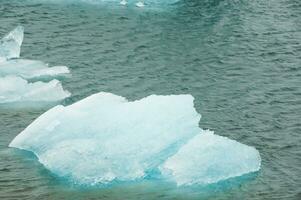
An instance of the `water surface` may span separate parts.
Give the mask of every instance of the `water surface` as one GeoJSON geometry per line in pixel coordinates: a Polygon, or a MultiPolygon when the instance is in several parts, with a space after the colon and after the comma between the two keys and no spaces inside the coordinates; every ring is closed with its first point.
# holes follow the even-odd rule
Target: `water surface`
{"type": "Polygon", "coordinates": [[[66,105],[100,91],[112,92],[132,100],[155,94],[167,95],[188,93],[194,95],[196,110],[203,115],[199,127],[209,128],[219,134],[257,148],[260,152],[262,159],[262,170],[248,181],[217,185],[206,188],[180,188],[162,183],[147,182],[115,186],[111,188],[79,188],[65,183],[44,169],[31,154],[6,147],[10,141],[21,131],[50,106],[10,108],[5,106],[0,108],[0,199],[185,199],[301,199],[301,64],[301,0],[240,0],[184,0],[170,7],[160,10],[131,8],[83,3],[56,3],[50,4],[37,0],[30,1],[0,0],[0,35],[4,35],[20,23],[25,27],[25,36],[21,56],[30,59],[47,61],[52,65],[68,65],[72,73],[72,78],[62,80],[64,87],[74,95],[62,103],[66,105]]]}

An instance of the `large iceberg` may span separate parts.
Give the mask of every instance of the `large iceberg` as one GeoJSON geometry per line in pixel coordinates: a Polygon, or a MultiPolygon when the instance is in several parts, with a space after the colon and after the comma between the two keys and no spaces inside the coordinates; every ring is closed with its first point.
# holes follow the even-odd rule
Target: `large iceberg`
{"type": "Polygon", "coordinates": [[[7,76],[0,79],[0,104],[9,103],[16,103],[20,102],[24,103],[37,102],[43,103],[44,102],[54,101],[59,101],[70,96],[70,92],[63,90],[61,83],[57,80],[53,80],[47,83],[41,82],[28,83],[27,81],[19,77],[15,76],[7,76]]]}
{"type": "Polygon", "coordinates": [[[179,146],[186,142],[191,137],[199,133],[200,130],[197,125],[200,119],[200,115],[196,112],[193,106],[193,99],[190,95],[174,96],[157,96],[153,95],[138,101],[128,102],[125,98],[107,93],[100,93],[91,96],[85,99],[67,107],[57,106],[45,113],[36,120],[11,142],[10,147],[15,147],[31,151],[35,153],[43,165],[53,172],[61,176],[69,177],[77,182],[86,184],[105,183],[113,181],[125,181],[139,179],[149,175],[148,173],[158,166],[171,155],[175,153],[179,146]]]}
{"type": "Polygon", "coordinates": [[[20,49],[23,41],[24,33],[24,28],[21,26],[17,26],[15,29],[5,36],[4,37],[4,38],[0,40],[0,62],[8,59],[15,58],[19,58],[20,54],[20,49]]]}
{"type": "Polygon", "coordinates": [[[142,99],[130,102],[123,97],[108,93],[97,93],[67,107],[61,105],[54,107],[39,117],[14,139],[8,146],[33,152],[41,163],[48,169],[59,176],[64,177],[76,183],[89,185],[102,184],[110,184],[115,182],[140,180],[146,178],[160,178],[174,181],[179,185],[184,185],[204,183],[212,183],[224,179],[249,173],[258,170],[260,165],[260,158],[258,152],[253,148],[225,138],[206,133],[198,125],[201,116],[196,111],[193,104],[193,97],[189,95],[178,95],[162,96],[152,95],[142,99]]]}
{"type": "Polygon", "coordinates": [[[8,76],[11,75],[15,75],[23,78],[27,80],[38,79],[47,79],[55,77],[55,78],[59,78],[66,77],[70,73],[69,69],[65,66],[60,66],[50,67],[45,63],[41,61],[22,59],[14,59],[12,60],[0,62],[0,77],[8,76]]]}

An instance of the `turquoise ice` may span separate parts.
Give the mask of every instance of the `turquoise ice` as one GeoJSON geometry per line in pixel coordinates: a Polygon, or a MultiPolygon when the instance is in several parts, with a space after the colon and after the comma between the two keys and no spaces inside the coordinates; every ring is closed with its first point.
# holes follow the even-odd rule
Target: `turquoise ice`
{"type": "Polygon", "coordinates": [[[225,180],[229,178],[237,177],[251,172],[255,172],[260,169],[261,159],[258,151],[254,147],[250,147],[233,140],[228,139],[228,138],[216,135],[211,131],[207,130],[193,138],[182,147],[181,147],[177,153],[166,160],[160,170],[167,176],[169,176],[176,181],[178,185],[188,185],[199,184],[204,185],[214,183],[225,180]]]}
{"type": "Polygon", "coordinates": [[[86,185],[107,184],[123,181],[134,181],[152,177],[155,173],[164,180],[173,181],[179,185],[185,185],[211,183],[259,170],[260,158],[258,151],[253,148],[219,136],[209,135],[198,126],[201,115],[197,113],[194,107],[194,98],[190,95],[174,95],[164,96],[152,95],[136,101],[129,101],[123,97],[108,93],[99,93],[88,97],[69,106],[56,106],[40,116],[14,139],[9,146],[33,152],[41,163],[48,169],[59,176],[64,177],[73,182],[86,185]]]}

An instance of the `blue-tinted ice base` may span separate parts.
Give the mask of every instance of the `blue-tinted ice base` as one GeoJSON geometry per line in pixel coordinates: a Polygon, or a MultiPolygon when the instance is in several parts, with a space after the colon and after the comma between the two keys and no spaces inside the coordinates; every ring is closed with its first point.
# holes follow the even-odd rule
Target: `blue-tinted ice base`
{"type": "Polygon", "coordinates": [[[162,96],[152,95],[137,101],[129,102],[123,97],[108,93],[98,93],[69,106],[56,106],[39,117],[14,139],[9,146],[30,151],[34,153],[45,167],[59,176],[64,177],[73,182],[86,185],[104,184],[104,185],[122,181],[134,181],[152,177],[154,173],[158,174],[156,178],[173,181],[180,185],[202,184],[211,183],[259,170],[261,161],[258,151],[253,148],[225,138],[208,133],[199,128],[198,124],[201,116],[196,111],[193,104],[194,98],[190,95],[178,95],[162,96]]]}

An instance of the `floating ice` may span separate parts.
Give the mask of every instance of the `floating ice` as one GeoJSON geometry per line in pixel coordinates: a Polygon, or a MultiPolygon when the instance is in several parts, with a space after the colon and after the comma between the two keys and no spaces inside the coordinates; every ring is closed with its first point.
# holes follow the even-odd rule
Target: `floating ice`
{"type": "Polygon", "coordinates": [[[224,137],[213,134],[211,131],[204,131],[203,133],[198,135],[193,138],[186,144],[174,155],[167,159],[161,168],[162,172],[176,181],[178,185],[206,184],[215,183],[229,178],[236,177],[252,172],[259,171],[261,161],[259,153],[256,149],[237,142],[224,137]]]}
{"type": "Polygon", "coordinates": [[[38,82],[30,83],[23,79],[19,77],[13,76],[8,76],[0,79],[0,104],[6,103],[31,102],[52,102],[61,100],[70,96],[70,94],[68,91],[64,91],[61,84],[58,80],[53,80],[48,83],[38,82]]]}
{"type": "Polygon", "coordinates": [[[125,0],[121,0],[120,3],[122,5],[127,5],[127,1],[125,0]]]}
{"type": "Polygon", "coordinates": [[[0,64],[5,61],[6,61],[6,58],[2,57],[0,57],[0,64]]]}
{"type": "Polygon", "coordinates": [[[179,146],[193,136],[200,132],[198,125],[201,116],[196,112],[193,106],[193,97],[189,95],[169,96],[159,96],[153,95],[138,101],[128,102],[125,98],[107,93],[100,93],[91,96],[85,99],[67,107],[59,106],[55,107],[42,115],[29,126],[11,142],[10,147],[15,147],[31,151],[35,153],[43,165],[53,172],[61,176],[69,177],[76,182],[85,184],[106,183],[114,181],[126,181],[140,179],[150,174],[147,173],[156,168],[171,155],[175,153],[179,146]]]}
{"type": "Polygon", "coordinates": [[[178,185],[213,183],[228,178],[241,175],[258,170],[260,165],[260,158],[258,152],[253,148],[228,139],[205,132],[198,127],[200,116],[193,107],[193,97],[189,95],[178,95],[162,96],[152,95],[137,101],[129,102],[122,97],[108,93],[98,93],[69,106],[56,106],[39,117],[14,139],[9,146],[31,151],[35,154],[43,165],[57,175],[68,178],[76,183],[90,185],[111,183],[117,181],[130,181],[153,177],[153,175],[162,172],[162,178],[176,181],[178,185]]]}
{"type": "MultiPolygon", "coordinates": [[[[94,4],[107,4],[116,5],[120,4],[124,6],[125,5],[143,7],[140,5],[145,5],[148,7],[158,7],[162,6],[171,5],[181,0],[142,0],[144,1],[138,0],[63,0],[65,1],[59,0],[48,0],[46,1],[48,2],[66,3],[75,2],[85,3],[94,4]]],[[[41,0],[39,1],[45,1],[47,0],[41,0]]]]}
{"type": "Polygon", "coordinates": [[[135,4],[137,7],[144,7],[145,6],[143,2],[140,1],[135,4]]]}
{"type": "Polygon", "coordinates": [[[41,79],[53,79],[54,77],[58,78],[66,75],[70,72],[68,68],[64,66],[48,67],[48,65],[40,61],[20,59],[16,59],[20,54],[20,50],[23,39],[24,28],[22,26],[18,26],[0,41],[0,104],[6,103],[27,102],[49,102],[58,101],[70,96],[69,92],[63,90],[61,83],[56,80],[50,81],[49,83],[39,82],[30,83],[26,80],[34,81],[41,79]]]}
{"type": "Polygon", "coordinates": [[[48,67],[48,65],[41,61],[32,60],[20,59],[12,59],[14,60],[5,61],[0,63],[0,77],[11,75],[16,75],[28,80],[33,79],[46,79],[54,77],[58,78],[63,77],[64,77],[70,73],[69,69],[65,66],[62,66],[48,67]]]}
{"type": "Polygon", "coordinates": [[[20,49],[23,41],[24,33],[24,28],[21,26],[17,26],[15,29],[8,34],[2,39],[0,41],[0,61],[3,61],[7,59],[15,58],[19,58],[20,54],[20,49]]]}

